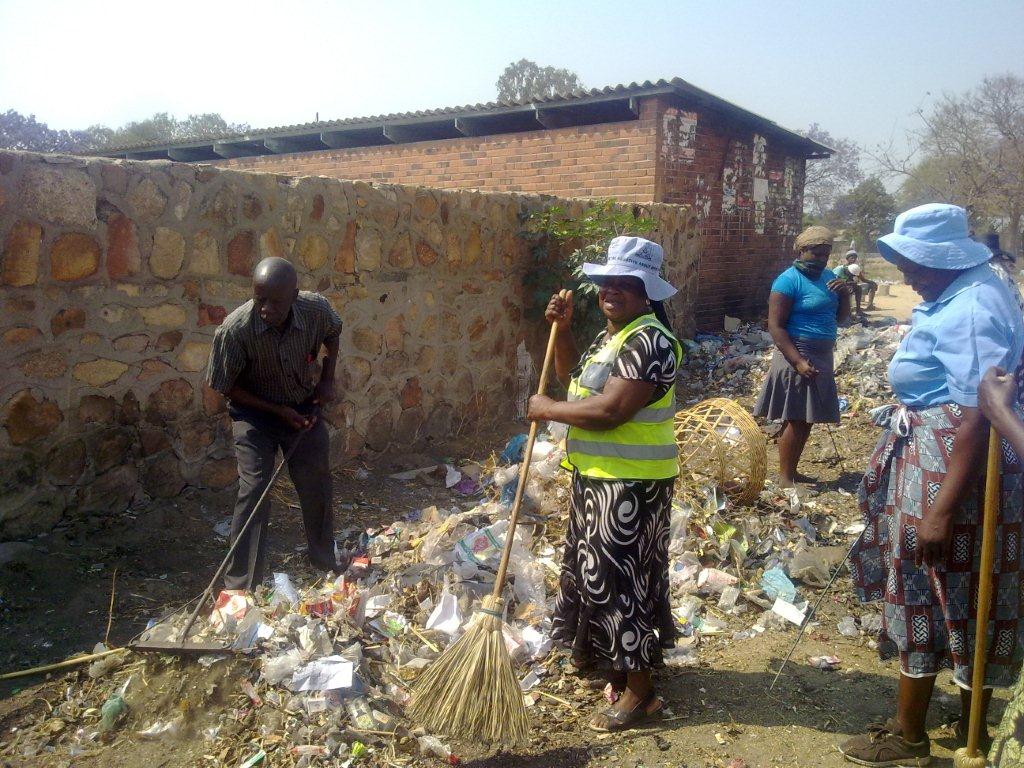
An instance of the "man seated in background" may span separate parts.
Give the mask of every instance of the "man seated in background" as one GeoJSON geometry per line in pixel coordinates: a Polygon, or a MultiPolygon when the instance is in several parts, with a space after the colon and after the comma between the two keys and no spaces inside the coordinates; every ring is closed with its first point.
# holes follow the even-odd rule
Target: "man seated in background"
{"type": "Polygon", "coordinates": [[[858,254],[852,247],[845,255],[846,263],[836,268],[835,273],[837,278],[845,280],[853,285],[855,301],[855,310],[858,315],[863,314],[862,305],[863,296],[866,289],[868,302],[866,310],[875,310],[874,300],[878,287],[877,283],[866,278],[863,273],[863,268],[858,262],[858,254]]]}

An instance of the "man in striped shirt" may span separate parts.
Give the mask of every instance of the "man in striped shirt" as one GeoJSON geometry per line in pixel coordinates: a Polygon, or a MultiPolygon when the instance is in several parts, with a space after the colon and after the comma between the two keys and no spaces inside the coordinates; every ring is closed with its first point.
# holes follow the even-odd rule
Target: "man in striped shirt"
{"type": "MultiPolygon", "coordinates": [[[[267,258],[259,263],[253,273],[253,298],[229,314],[215,333],[207,374],[208,385],[228,398],[239,476],[239,488],[231,530],[233,543],[269,482],[279,448],[284,454],[301,438],[289,460],[288,471],[300,500],[310,559],[315,567],[338,572],[333,533],[332,484],[329,463],[329,435],[318,410],[335,398],[335,372],[342,321],[327,299],[318,294],[298,291],[295,268],[283,258],[267,258]],[[327,351],[319,366],[321,348],[327,351]]],[[[263,505],[240,543],[225,573],[226,589],[253,589],[263,581],[269,504],[263,505]]]]}

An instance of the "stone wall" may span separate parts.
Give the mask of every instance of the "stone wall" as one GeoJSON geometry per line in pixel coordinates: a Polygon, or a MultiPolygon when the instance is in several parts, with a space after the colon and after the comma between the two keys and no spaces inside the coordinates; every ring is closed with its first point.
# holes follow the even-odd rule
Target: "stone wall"
{"type": "MultiPolygon", "coordinates": [[[[259,258],[274,254],[291,259],[300,271],[301,287],[326,294],[344,320],[339,402],[328,411],[334,460],[399,450],[428,440],[441,445],[449,435],[513,413],[517,345],[524,341],[537,357],[545,329],[527,317],[522,277],[534,258],[521,226],[526,216],[557,202],[573,211],[586,203],[539,196],[440,190],[236,171],[167,162],[135,162],[0,152],[0,351],[0,540],[45,530],[63,517],[116,510],[143,496],[172,498],[187,486],[224,488],[236,481],[223,400],[201,384],[213,333],[226,314],[249,297],[251,268],[259,258]]],[[[682,207],[656,204],[650,208],[667,255],[669,278],[683,289],[670,307],[680,330],[692,329],[698,254],[695,219],[682,207]]]]}

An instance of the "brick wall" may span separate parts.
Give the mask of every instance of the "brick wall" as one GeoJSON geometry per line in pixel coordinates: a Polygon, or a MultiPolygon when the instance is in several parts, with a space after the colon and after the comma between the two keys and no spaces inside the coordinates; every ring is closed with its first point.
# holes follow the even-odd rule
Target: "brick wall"
{"type": "Polygon", "coordinates": [[[641,104],[640,120],[481,137],[420,142],[343,150],[329,150],[226,160],[217,165],[238,169],[423,185],[442,189],[469,188],[500,192],[535,192],[567,197],[613,197],[623,201],[648,202],[655,200],[655,151],[656,101],[648,100],[641,104]]]}
{"type": "Polygon", "coordinates": [[[700,328],[721,329],[724,314],[746,318],[763,316],[772,279],[793,259],[792,244],[801,227],[805,160],[799,152],[746,127],[739,126],[712,112],[691,110],[674,98],[663,98],[658,104],[658,167],[656,196],[659,201],[691,206],[697,216],[702,240],[696,320],[700,328]]]}

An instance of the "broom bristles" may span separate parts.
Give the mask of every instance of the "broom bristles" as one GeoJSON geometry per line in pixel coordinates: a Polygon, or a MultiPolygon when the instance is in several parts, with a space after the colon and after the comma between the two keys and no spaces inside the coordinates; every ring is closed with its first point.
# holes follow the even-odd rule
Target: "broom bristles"
{"type": "Polygon", "coordinates": [[[465,740],[481,740],[489,743],[518,744],[525,742],[528,736],[529,724],[521,690],[503,636],[500,609],[491,608],[492,601],[488,598],[484,605],[484,610],[493,610],[500,615],[485,614],[439,657],[417,680],[412,689],[413,699],[409,711],[411,717],[431,730],[465,740]]]}

